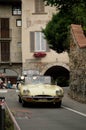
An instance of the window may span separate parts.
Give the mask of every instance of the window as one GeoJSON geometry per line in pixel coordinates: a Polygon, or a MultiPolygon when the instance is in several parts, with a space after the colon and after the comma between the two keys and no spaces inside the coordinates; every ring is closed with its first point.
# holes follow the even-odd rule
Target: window
{"type": "Polygon", "coordinates": [[[42,0],[35,0],[35,13],[44,13],[44,1],[42,0]]]}
{"type": "Polygon", "coordinates": [[[16,25],[19,27],[23,26],[22,25],[21,19],[17,19],[16,21],[16,25]]]}
{"type": "Polygon", "coordinates": [[[44,34],[40,32],[35,32],[35,51],[38,51],[36,52],[41,51],[46,51],[46,40],[44,38],[44,34]]]}
{"type": "Polygon", "coordinates": [[[12,11],[13,15],[21,15],[21,7],[19,6],[13,6],[12,11]]]}
{"type": "Polygon", "coordinates": [[[45,51],[49,52],[50,50],[46,40],[45,41],[44,34],[42,32],[38,31],[34,32],[30,32],[30,51],[33,52],[45,52],[45,51]]]}

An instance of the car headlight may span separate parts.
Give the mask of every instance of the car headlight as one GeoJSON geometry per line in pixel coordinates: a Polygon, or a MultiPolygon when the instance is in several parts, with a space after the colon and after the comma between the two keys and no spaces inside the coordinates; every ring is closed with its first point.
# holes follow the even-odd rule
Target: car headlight
{"type": "Polygon", "coordinates": [[[26,95],[30,94],[30,91],[28,90],[23,90],[23,94],[26,95]]]}
{"type": "Polygon", "coordinates": [[[57,90],[56,93],[57,97],[58,95],[62,95],[62,93],[63,95],[62,90],[57,90]]]}

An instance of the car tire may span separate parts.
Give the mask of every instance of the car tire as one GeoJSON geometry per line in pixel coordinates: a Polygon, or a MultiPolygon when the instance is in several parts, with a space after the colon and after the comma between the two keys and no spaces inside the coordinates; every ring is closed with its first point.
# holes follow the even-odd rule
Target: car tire
{"type": "Polygon", "coordinates": [[[22,101],[19,95],[19,103],[22,103],[22,101]]]}
{"type": "Polygon", "coordinates": [[[25,107],[26,107],[26,103],[23,99],[22,101],[22,106],[25,107]]]}
{"type": "Polygon", "coordinates": [[[61,108],[62,101],[59,101],[58,104],[58,108],[61,108]]]}
{"type": "Polygon", "coordinates": [[[57,108],[61,108],[62,101],[60,101],[55,104],[55,105],[57,108]]]}

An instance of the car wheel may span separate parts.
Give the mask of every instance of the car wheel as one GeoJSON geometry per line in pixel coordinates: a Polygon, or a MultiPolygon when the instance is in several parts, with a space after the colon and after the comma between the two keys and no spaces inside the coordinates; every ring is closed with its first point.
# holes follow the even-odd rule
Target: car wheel
{"type": "Polygon", "coordinates": [[[55,106],[59,108],[61,107],[62,101],[60,101],[56,103],[55,106]]]}
{"type": "Polygon", "coordinates": [[[21,97],[19,95],[19,103],[22,103],[21,97]]]}
{"type": "Polygon", "coordinates": [[[59,109],[60,108],[62,103],[62,101],[59,101],[58,104],[59,109]]]}
{"type": "Polygon", "coordinates": [[[26,107],[26,103],[23,99],[22,101],[22,106],[25,107],[26,107]]]}

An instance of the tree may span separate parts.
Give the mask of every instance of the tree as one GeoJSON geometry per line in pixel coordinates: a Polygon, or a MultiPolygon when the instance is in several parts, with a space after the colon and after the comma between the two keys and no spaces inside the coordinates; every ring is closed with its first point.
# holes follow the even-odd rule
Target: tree
{"type": "Polygon", "coordinates": [[[77,1],[73,0],[44,0],[46,4],[47,5],[56,6],[54,7],[59,8],[59,13],[53,15],[52,19],[47,25],[45,29],[43,29],[43,33],[45,34],[45,38],[47,39],[49,46],[50,44],[50,48],[51,48],[59,53],[60,53],[67,50],[68,52],[69,50],[70,45],[69,38],[70,24],[74,23],[75,24],[81,24],[84,30],[86,31],[86,1],[84,0],[75,0],[77,1]]]}
{"type": "Polygon", "coordinates": [[[44,1],[46,5],[55,6],[56,6],[58,10],[58,7],[60,9],[64,9],[68,10],[74,6],[76,6],[82,3],[85,5],[86,8],[86,0],[44,0],[44,1]]]}
{"type": "Polygon", "coordinates": [[[67,17],[60,18],[63,17],[59,14],[54,14],[51,21],[47,24],[46,29],[43,29],[43,33],[45,34],[45,38],[46,38],[51,49],[52,49],[58,52],[59,53],[60,53],[66,50],[69,50],[69,47],[68,38],[67,38],[69,34],[69,30],[68,32],[69,28],[69,26],[67,26],[71,23],[70,19],[69,21],[67,21],[67,17]]]}

